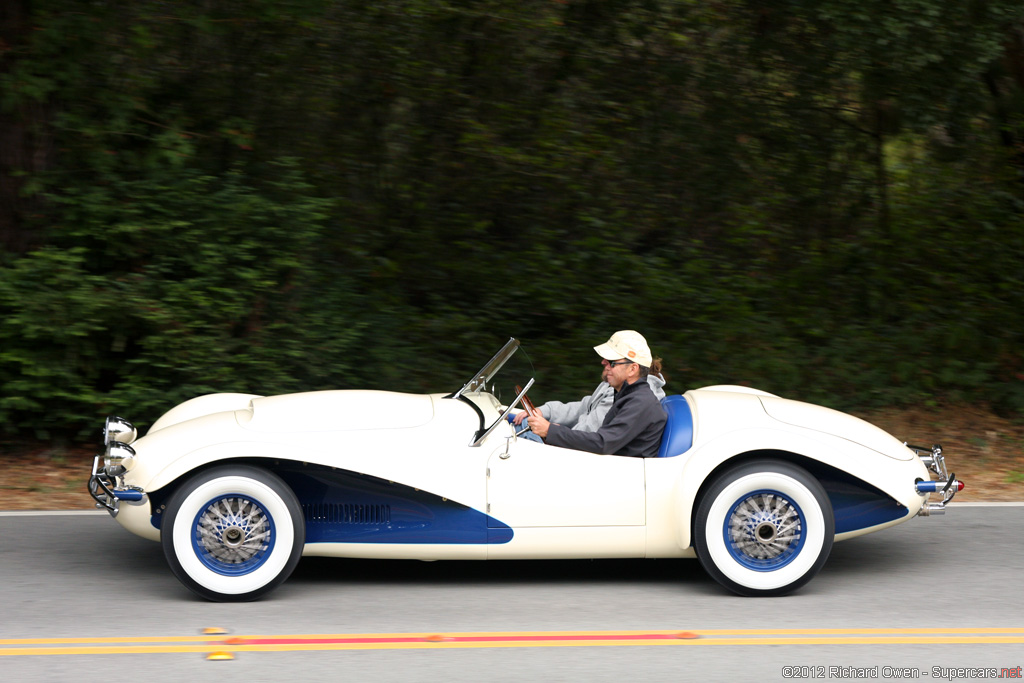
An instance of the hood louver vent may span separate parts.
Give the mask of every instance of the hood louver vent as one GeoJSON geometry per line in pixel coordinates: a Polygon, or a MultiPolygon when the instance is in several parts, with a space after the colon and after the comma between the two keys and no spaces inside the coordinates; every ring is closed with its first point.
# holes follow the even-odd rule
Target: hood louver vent
{"type": "Polygon", "coordinates": [[[389,505],[332,504],[307,504],[302,506],[307,524],[349,524],[372,525],[388,525],[391,521],[389,505]]]}

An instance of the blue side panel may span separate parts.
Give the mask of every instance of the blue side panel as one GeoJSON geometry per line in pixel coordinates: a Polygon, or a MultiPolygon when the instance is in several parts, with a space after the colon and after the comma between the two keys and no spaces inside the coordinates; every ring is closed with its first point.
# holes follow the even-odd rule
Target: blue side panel
{"type": "Polygon", "coordinates": [[[488,544],[502,544],[507,543],[513,539],[513,530],[509,527],[504,525],[500,527],[492,527],[488,528],[488,544]]]}
{"type": "Polygon", "coordinates": [[[667,414],[667,420],[657,457],[673,457],[684,453],[692,447],[693,435],[693,427],[692,414],[688,403],[682,395],[674,395],[664,398],[661,403],[667,414]]]}
{"type": "Polygon", "coordinates": [[[327,543],[464,544],[508,543],[513,537],[513,529],[480,511],[437,495],[400,484],[343,470],[309,466],[277,472],[294,491],[300,502],[305,519],[307,543],[327,543]]]}
{"type": "Polygon", "coordinates": [[[837,534],[868,528],[903,518],[910,510],[880,490],[864,482],[834,470],[829,474],[820,475],[819,479],[826,490],[833,508],[835,523],[835,530],[837,534]]]}

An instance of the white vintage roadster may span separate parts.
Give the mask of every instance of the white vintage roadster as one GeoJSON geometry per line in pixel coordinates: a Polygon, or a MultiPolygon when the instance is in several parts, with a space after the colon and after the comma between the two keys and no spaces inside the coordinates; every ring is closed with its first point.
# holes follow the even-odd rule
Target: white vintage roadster
{"type": "Polygon", "coordinates": [[[743,596],[782,595],[807,583],[825,563],[834,541],[876,531],[919,515],[939,513],[963,485],[947,472],[940,447],[911,447],[864,421],[836,411],[737,386],[706,387],[664,399],[668,420],[657,458],[636,458],[579,452],[521,439],[507,419],[533,385],[532,368],[517,376],[509,359],[525,360],[513,338],[477,373],[453,393],[428,395],[352,390],[270,396],[215,394],[192,399],[165,413],[141,439],[128,421],[109,417],[104,431],[105,453],[96,458],[88,486],[93,498],[131,532],[161,542],[172,572],[190,589],[209,600],[254,600],[287,579],[302,556],[421,559],[698,558],[711,577],[743,596]]]}

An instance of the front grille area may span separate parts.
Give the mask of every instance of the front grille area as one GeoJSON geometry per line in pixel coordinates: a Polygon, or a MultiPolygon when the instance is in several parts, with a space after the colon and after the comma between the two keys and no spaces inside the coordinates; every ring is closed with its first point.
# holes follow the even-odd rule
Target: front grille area
{"type": "Polygon", "coordinates": [[[346,524],[369,525],[387,525],[391,523],[390,505],[340,504],[306,504],[302,506],[307,524],[346,524]]]}

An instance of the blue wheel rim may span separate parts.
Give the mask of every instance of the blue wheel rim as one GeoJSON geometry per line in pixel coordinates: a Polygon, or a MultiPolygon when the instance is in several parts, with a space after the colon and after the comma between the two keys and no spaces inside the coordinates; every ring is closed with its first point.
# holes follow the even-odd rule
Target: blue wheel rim
{"type": "Polygon", "coordinates": [[[262,566],[272,554],[276,533],[274,520],[263,504],[250,496],[238,494],[218,495],[202,506],[192,522],[192,543],[195,554],[204,565],[216,573],[227,576],[241,576],[255,571],[262,566]]]}
{"type": "Polygon", "coordinates": [[[745,494],[732,505],[723,525],[723,530],[725,545],[733,559],[743,566],[756,571],[775,571],[792,562],[800,553],[806,537],[806,519],[798,505],[787,495],[771,489],[763,489],[745,494]]]}

